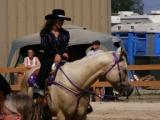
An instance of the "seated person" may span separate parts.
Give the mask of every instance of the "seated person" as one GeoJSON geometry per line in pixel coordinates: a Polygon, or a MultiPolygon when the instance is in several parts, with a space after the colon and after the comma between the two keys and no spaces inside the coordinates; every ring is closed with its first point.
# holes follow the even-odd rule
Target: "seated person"
{"type": "MultiPolygon", "coordinates": [[[[96,55],[100,53],[101,53],[105,52],[101,49],[100,45],[100,41],[98,40],[96,40],[92,42],[92,44],[91,49],[87,52],[87,56],[92,56],[96,55]]],[[[100,88],[96,88],[95,93],[96,91],[96,95],[97,94],[103,98],[105,93],[104,89],[102,87],[100,88]]],[[[95,96],[96,101],[100,101],[100,98],[96,97],[95,96]]]]}
{"type": "Polygon", "coordinates": [[[92,46],[90,50],[87,52],[87,56],[97,55],[98,54],[104,52],[101,48],[100,50],[100,41],[98,40],[96,40],[92,42],[92,46]]]}
{"type": "Polygon", "coordinates": [[[23,63],[25,67],[30,68],[37,66],[40,66],[40,62],[38,58],[39,57],[34,56],[34,51],[31,49],[29,49],[28,52],[28,56],[24,58],[24,63],[23,63]]]}

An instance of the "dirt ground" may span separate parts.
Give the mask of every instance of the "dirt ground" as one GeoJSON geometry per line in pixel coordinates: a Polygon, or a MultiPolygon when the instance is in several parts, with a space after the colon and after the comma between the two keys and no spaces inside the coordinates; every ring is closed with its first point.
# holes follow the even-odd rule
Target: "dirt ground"
{"type": "Polygon", "coordinates": [[[90,114],[88,115],[88,119],[86,120],[160,120],[160,101],[152,102],[143,101],[137,102],[139,101],[134,102],[132,101],[130,102],[96,102],[92,102],[91,104],[93,107],[94,111],[90,114]]]}

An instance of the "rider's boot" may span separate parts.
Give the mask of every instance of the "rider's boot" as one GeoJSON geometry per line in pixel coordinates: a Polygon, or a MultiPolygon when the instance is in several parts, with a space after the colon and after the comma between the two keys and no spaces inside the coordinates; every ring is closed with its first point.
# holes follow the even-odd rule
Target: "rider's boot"
{"type": "Polygon", "coordinates": [[[38,95],[44,96],[45,93],[44,90],[40,89],[38,85],[35,83],[33,88],[35,93],[40,94],[38,95]]]}

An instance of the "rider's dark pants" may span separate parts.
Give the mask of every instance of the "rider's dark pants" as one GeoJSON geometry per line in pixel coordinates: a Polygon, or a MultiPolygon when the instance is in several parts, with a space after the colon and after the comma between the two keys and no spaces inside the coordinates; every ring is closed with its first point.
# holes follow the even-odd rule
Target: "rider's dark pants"
{"type": "Polygon", "coordinates": [[[43,61],[41,64],[40,70],[37,77],[37,84],[39,87],[39,89],[45,90],[45,80],[48,76],[49,72],[51,71],[51,67],[53,63],[53,59],[47,58],[46,59],[44,56],[43,61]]]}

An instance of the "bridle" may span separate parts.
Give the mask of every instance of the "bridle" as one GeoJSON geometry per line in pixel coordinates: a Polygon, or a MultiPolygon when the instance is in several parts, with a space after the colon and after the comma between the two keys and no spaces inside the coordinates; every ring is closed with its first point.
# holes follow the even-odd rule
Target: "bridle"
{"type": "Polygon", "coordinates": [[[114,58],[115,62],[113,66],[113,67],[116,66],[117,66],[118,71],[119,81],[117,84],[112,84],[112,86],[118,90],[118,91],[123,92],[124,88],[126,88],[126,84],[125,86],[124,83],[123,79],[127,77],[128,76],[127,72],[127,68],[125,66],[125,68],[119,64],[119,63],[124,60],[126,59],[122,57],[125,55],[125,52],[122,50],[119,56],[119,57],[115,54],[117,53],[113,53],[114,58]],[[123,73],[126,75],[123,76],[123,73]],[[123,72],[122,74],[122,70],[123,72]]]}
{"type": "Polygon", "coordinates": [[[119,78],[120,80],[119,84],[121,85],[123,81],[122,78],[121,70],[128,70],[126,69],[120,69],[123,67],[118,64],[123,60],[122,55],[124,54],[120,54],[118,57],[114,51],[112,54],[114,58],[114,64],[113,64],[108,68],[104,70],[106,71],[102,74],[104,75],[108,74],[115,66],[117,66],[119,78]]]}

